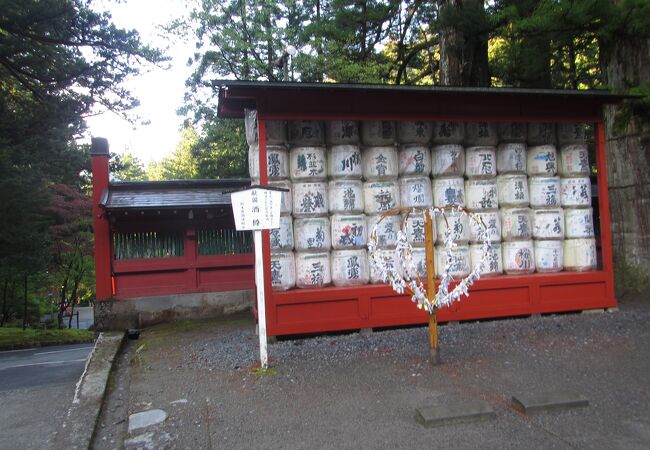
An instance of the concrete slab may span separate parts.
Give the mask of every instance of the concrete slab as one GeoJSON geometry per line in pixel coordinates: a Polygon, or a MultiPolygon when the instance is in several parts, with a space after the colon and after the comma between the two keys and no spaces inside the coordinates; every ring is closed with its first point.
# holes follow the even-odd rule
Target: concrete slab
{"type": "Polygon", "coordinates": [[[453,403],[447,404],[443,404],[421,407],[416,409],[416,421],[426,427],[433,427],[451,424],[466,423],[494,419],[496,415],[490,404],[482,400],[473,400],[459,399],[453,403]]]}
{"type": "Polygon", "coordinates": [[[129,433],[131,433],[135,430],[148,427],[154,425],[158,424],[166,420],[167,414],[164,410],[158,409],[153,409],[136,413],[129,416],[128,429],[129,433]]]}
{"type": "Polygon", "coordinates": [[[589,403],[588,399],[577,393],[565,391],[548,391],[544,392],[526,393],[517,394],[512,397],[512,403],[514,408],[526,414],[532,414],[545,411],[569,409],[581,407],[587,407],[589,403]]]}

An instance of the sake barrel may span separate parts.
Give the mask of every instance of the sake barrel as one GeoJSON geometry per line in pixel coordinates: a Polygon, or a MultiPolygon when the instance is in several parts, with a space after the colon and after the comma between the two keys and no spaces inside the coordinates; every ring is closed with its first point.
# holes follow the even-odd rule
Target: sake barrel
{"type": "Polygon", "coordinates": [[[248,145],[256,145],[258,141],[257,111],[253,109],[245,109],[244,112],[245,137],[248,145]]]}
{"type": "Polygon", "coordinates": [[[409,176],[413,175],[420,176],[426,176],[428,177],[431,172],[431,154],[429,148],[420,144],[408,144],[400,146],[398,156],[398,170],[399,176],[409,176]]]}
{"type": "Polygon", "coordinates": [[[397,139],[399,143],[411,143],[426,144],[430,142],[433,132],[433,125],[431,122],[419,121],[399,121],[396,123],[397,129],[397,139]]]}
{"type": "Polygon", "coordinates": [[[596,241],[592,238],[588,239],[568,239],[564,241],[564,271],[574,271],[578,272],[596,270],[597,266],[596,241]]]}
{"type": "Polygon", "coordinates": [[[305,217],[327,215],[329,206],[328,203],[327,182],[297,182],[293,184],[293,217],[305,217]]]}
{"type": "Polygon", "coordinates": [[[436,220],[437,242],[442,245],[445,241],[445,234],[449,226],[453,241],[457,243],[466,243],[469,241],[470,231],[469,217],[465,214],[461,212],[450,212],[445,213],[444,217],[441,215],[436,216],[436,220]]]}
{"type": "Polygon", "coordinates": [[[332,280],[335,286],[355,286],[368,284],[369,280],[369,268],[367,254],[366,250],[362,249],[356,249],[354,250],[335,250],[331,252],[331,266],[332,280]]]}
{"type": "Polygon", "coordinates": [[[505,123],[497,123],[497,130],[499,138],[499,142],[508,143],[525,143],[527,139],[527,127],[525,123],[519,122],[509,122],[505,123]]]}
{"type": "Polygon", "coordinates": [[[476,210],[498,208],[499,205],[497,187],[497,182],[496,178],[491,178],[489,179],[468,179],[465,183],[465,205],[471,210],[476,210]]]}
{"type": "Polygon", "coordinates": [[[414,177],[404,177],[399,179],[400,196],[401,207],[429,207],[433,205],[431,180],[428,176],[422,177],[412,176],[414,177]]]}
{"type": "Polygon", "coordinates": [[[559,145],[570,144],[584,144],[586,137],[586,126],[582,123],[557,123],[557,136],[559,145]]]}
{"type": "Polygon", "coordinates": [[[498,137],[496,123],[482,121],[480,122],[471,122],[465,123],[465,133],[464,142],[466,146],[496,146],[498,141],[498,137]]]}
{"type": "Polygon", "coordinates": [[[558,208],[554,209],[533,209],[533,238],[539,240],[560,240],[564,239],[564,214],[562,208],[558,208]]]}
{"type": "MultiPolygon", "coordinates": [[[[480,217],[487,228],[488,236],[490,242],[499,242],[501,239],[502,230],[500,214],[498,210],[489,210],[487,211],[482,211],[474,213],[474,215],[480,217]]],[[[483,242],[482,236],[485,236],[480,232],[483,230],[483,226],[470,218],[469,224],[470,226],[470,242],[477,243],[483,242]]]]}
{"type": "Polygon", "coordinates": [[[248,158],[248,165],[249,175],[252,180],[256,180],[256,183],[259,183],[260,178],[259,161],[259,148],[257,143],[249,145],[248,158]]]}
{"type": "Polygon", "coordinates": [[[270,246],[272,251],[281,250],[293,250],[294,244],[293,224],[291,216],[280,216],[280,226],[276,229],[272,229],[269,231],[270,237],[270,246]]]}
{"type": "Polygon", "coordinates": [[[396,207],[400,206],[400,192],[397,180],[392,180],[388,181],[368,181],[363,184],[364,204],[364,212],[367,214],[375,214],[384,212],[396,207]]]}
{"type": "Polygon", "coordinates": [[[561,178],[560,191],[561,205],[565,207],[587,207],[591,206],[591,183],[589,177],[571,177],[569,178],[561,178]]]}
{"type": "Polygon", "coordinates": [[[418,276],[422,282],[426,282],[427,276],[426,249],[424,248],[413,248],[411,254],[412,259],[415,272],[413,272],[407,267],[402,260],[402,269],[405,274],[408,268],[411,279],[417,279],[418,276]]]}
{"type": "MultiPolygon", "coordinates": [[[[267,144],[276,145],[284,145],[287,141],[287,126],[286,121],[280,120],[265,120],[266,142],[267,144]]],[[[250,145],[257,144],[259,140],[258,129],[257,112],[253,110],[247,110],[245,116],[245,131],[247,143],[250,145]]]]}
{"type": "Polygon", "coordinates": [[[530,240],[532,237],[533,222],[532,224],[532,210],[528,208],[502,208],[500,211],[501,214],[502,236],[503,241],[526,240],[530,240]]]}
{"type": "Polygon", "coordinates": [[[334,120],[325,122],[325,139],[328,144],[359,144],[359,129],[357,121],[347,120],[334,120]]]}
{"type": "Polygon", "coordinates": [[[499,205],[503,207],[526,207],[529,203],[529,195],[528,178],[526,175],[514,174],[509,174],[505,175],[499,175],[497,178],[497,188],[499,205]]]}
{"type": "MultiPolygon", "coordinates": [[[[494,243],[491,243],[491,247],[487,254],[484,266],[480,271],[481,276],[493,276],[503,274],[503,265],[501,244],[497,242],[494,243]]],[[[479,243],[470,244],[470,261],[472,270],[480,263],[483,257],[483,244],[479,243]]]]}
{"type": "Polygon", "coordinates": [[[324,136],[323,123],[319,121],[301,120],[297,121],[288,121],[288,140],[291,145],[296,146],[318,146],[324,144],[324,136]]]}
{"type": "Polygon", "coordinates": [[[529,177],[529,191],[530,205],[535,208],[547,207],[551,208],[560,206],[560,178],[555,176],[553,177],[529,177]]]}
{"type": "MultiPolygon", "coordinates": [[[[388,268],[396,269],[398,273],[401,273],[401,266],[398,262],[395,249],[378,249],[377,252],[377,258],[388,268]]],[[[370,280],[371,284],[388,283],[389,279],[385,280],[381,277],[381,272],[376,264],[374,264],[369,259],[370,275],[370,280]]]]}
{"type": "Polygon", "coordinates": [[[465,126],[463,122],[445,121],[433,122],[433,132],[432,141],[436,144],[462,144],[464,140],[465,126]]]}
{"type": "Polygon", "coordinates": [[[367,245],[368,235],[367,217],[363,214],[335,214],[330,217],[331,221],[331,236],[332,248],[337,249],[363,248],[367,245]]]}
{"type": "Polygon", "coordinates": [[[554,176],[557,172],[557,153],[555,145],[538,145],[528,147],[527,152],[527,167],[528,175],[533,176],[554,176]]]}
{"type": "Polygon", "coordinates": [[[328,169],[328,175],[333,178],[345,178],[360,179],[363,175],[361,153],[360,148],[356,145],[332,145],[329,149],[329,154],[327,155],[328,169]]]}
{"type": "Polygon", "coordinates": [[[373,146],[392,146],[396,141],[396,134],[395,123],[392,121],[363,121],[361,124],[361,140],[364,145],[373,146]]]}
{"type": "Polygon", "coordinates": [[[529,145],[540,145],[555,144],[556,140],[556,132],[554,123],[546,123],[532,122],[527,124],[528,132],[527,141],[529,145]]]}
{"type": "Polygon", "coordinates": [[[280,211],[281,215],[291,215],[293,208],[293,204],[292,183],[288,180],[279,180],[275,181],[270,181],[268,186],[278,187],[283,189],[287,189],[287,191],[282,191],[281,194],[280,211]]]}
{"type": "MultiPolygon", "coordinates": [[[[286,147],[282,145],[267,145],[267,174],[269,180],[277,180],[289,178],[289,156],[286,147]]],[[[249,173],[251,178],[259,180],[260,176],[259,161],[259,149],[257,144],[249,147],[249,173]]]]}
{"type": "Polygon", "coordinates": [[[503,242],[502,245],[503,260],[504,270],[506,274],[514,275],[519,274],[526,274],[533,273],[535,269],[534,248],[532,240],[526,240],[520,241],[503,242]]]}
{"type": "Polygon", "coordinates": [[[559,240],[536,240],[534,243],[534,250],[536,271],[542,273],[559,272],[563,270],[563,241],[559,240]]]}
{"type": "Polygon", "coordinates": [[[558,167],[560,175],[565,176],[589,176],[590,172],[590,168],[587,145],[583,144],[572,144],[568,145],[563,145],[560,149],[559,167],[558,167]]]}
{"type": "Polygon", "coordinates": [[[512,143],[503,143],[498,145],[497,152],[497,172],[500,174],[508,174],[513,173],[522,174],[526,174],[527,166],[527,148],[525,143],[517,142],[512,143]]]}
{"type": "Polygon", "coordinates": [[[495,177],[497,174],[496,159],[496,148],[489,146],[474,146],[465,148],[466,167],[465,170],[465,175],[470,178],[476,178],[495,177]]]}
{"type": "Polygon", "coordinates": [[[296,286],[296,273],[294,253],[291,251],[284,251],[282,252],[272,251],[270,257],[270,268],[272,291],[286,291],[296,286]]]}
{"type": "Polygon", "coordinates": [[[463,146],[459,144],[443,144],[441,145],[436,145],[432,147],[432,174],[434,178],[439,177],[446,177],[453,176],[462,177],[465,172],[465,151],[463,146]]]}
{"type": "Polygon", "coordinates": [[[465,206],[465,183],[463,177],[450,177],[446,178],[435,178],[433,182],[434,204],[437,207],[443,207],[455,205],[465,206]]]}
{"type": "Polygon", "coordinates": [[[290,176],[293,181],[304,181],[325,180],[327,177],[327,166],[326,151],[325,147],[317,146],[303,146],[299,147],[293,147],[290,152],[290,176]]]}
{"type": "Polygon", "coordinates": [[[295,255],[296,277],[296,284],[298,288],[318,288],[331,284],[330,252],[306,253],[297,252],[295,255]]]}
{"type": "Polygon", "coordinates": [[[369,233],[374,229],[377,224],[376,232],[377,234],[377,244],[379,248],[384,249],[396,246],[397,237],[397,233],[400,229],[401,223],[401,217],[398,215],[392,215],[384,217],[379,223],[382,214],[375,214],[367,217],[369,233]]]}
{"type": "Polygon", "coordinates": [[[359,180],[331,180],[328,185],[329,203],[329,209],[330,213],[362,213],[364,209],[363,183],[359,180]]]}
{"type": "MultiPolygon", "coordinates": [[[[412,246],[416,247],[425,246],[425,219],[424,214],[412,213],[408,215],[405,221],[405,231],[408,241],[412,246]]],[[[432,232],[432,236],[435,243],[436,240],[436,233],[435,220],[431,220],[432,232]]]]}
{"type": "MultiPolygon", "coordinates": [[[[459,280],[468,276],[471,270],[469,245],[458,245],[451,249],[451,261],[449,269],[449,273],[454,279],[459,280]]],[[[435,255],[435,271],[437,278],[441,278],[446,273],[446,269],[448,262],[448,256],[446,248],[442,245],[439,245],[435,247],[434,257],[435,255]]]]}
{"type": "Polygon", "coordinates": [[[396,147],[392,146],[372,146],[370,147],[365,147],[362,152],[362,165],[363,177],[367,180],[384,180],[397,178],[399,165],[398,162],[398,155],[396,147]]]}
{"type": "Polygon", "coordinates": [[[565,221],[565,230],[567,239],[586,238],[590,238],[594,237],[593,210],[590,206],[589,208],[568,208],[564,209],[565,221]]]}
{"type": "Polygon", "coordinates": [[[298,218],[294,219],[294,238],[296,252],[320,252],[331,249],[331,240],[330,221],[328,217],[314,217],[312,218],[298,218]]]}

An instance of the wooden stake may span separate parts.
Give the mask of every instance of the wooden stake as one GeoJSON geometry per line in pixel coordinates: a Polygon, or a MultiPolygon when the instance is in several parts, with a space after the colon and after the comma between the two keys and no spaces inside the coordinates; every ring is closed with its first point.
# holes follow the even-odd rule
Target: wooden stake
{"type": "MultiPolygon", "coordinates": [[[[425,211],[425,242],[426,256],[427,278],[427,298],[434,303],[436,293],[435,282],[434,245],[432,219],[428,211],[425,211]]],[[[437,318],[437,307],[434,306],[433,310],[430,312],[429,323],[430,364],[435,365],[440,364],[440,359],[438,341],[437,318]]]]}

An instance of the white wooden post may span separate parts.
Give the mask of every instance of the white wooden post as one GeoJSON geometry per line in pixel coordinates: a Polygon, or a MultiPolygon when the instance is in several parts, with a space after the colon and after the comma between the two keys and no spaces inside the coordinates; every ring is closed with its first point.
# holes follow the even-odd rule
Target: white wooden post
{"type": "Polygon", "coordinates": [[[267,338],[266,325],[265,300],[264,277],[262,247],[262,232],[258,230],[253,231],[255,259],[255,277],[257,301],[258,321],[258,328],[260,355],[260,363],[262,368],[268,368],[267,338]]]}

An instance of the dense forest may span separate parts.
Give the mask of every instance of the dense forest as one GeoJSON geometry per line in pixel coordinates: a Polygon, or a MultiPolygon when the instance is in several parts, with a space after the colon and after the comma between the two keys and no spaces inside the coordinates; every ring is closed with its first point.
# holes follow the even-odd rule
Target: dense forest
{"type": "MultiPolygon", "coordinates": [[[[638,290],[648,285],[650,215],[645,206],[650,198],[648,183],[648,144],[650,133],[650,0],[447,0],[402,2],[391,0],[284,0],[277,2],[246,0],[203,0],[185,17],[165,26],[169,37],[194,39],[197,50],[187,58],[194,71],[186,83],[186,99],[177,112],[186,119],[181,141],[172,155],[147,167],[130,153],[116,154],[111,163],[115,180],[240,177],[248,175],[242,122],[217,119],[212,80],[222,78],[249,80],[405,84],[579,89],[608,88],[621,93],[639,94],[639,98],[607,111],[609,174],[616,262],[619,273],[619,285],[638,290]],[[282,58],[289,45],[298,49],[294,57],[282,58]]],[[[102,108],[126,115],[138,100],[124,88],[124,80],[137,74],[143,65],[163,61],[164,55],[140,42],[137,32],[115,28],[108,14],[94,12],[90,0],[0,0],[0,237],[0,279],[2,323],[36,314],[38,304],[55,303],[61,312],[65,302],[92,299],[92,244],[86,146],[77,143],[84,128],[84,118],[102,108]]]]}

